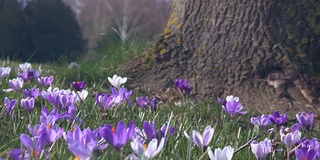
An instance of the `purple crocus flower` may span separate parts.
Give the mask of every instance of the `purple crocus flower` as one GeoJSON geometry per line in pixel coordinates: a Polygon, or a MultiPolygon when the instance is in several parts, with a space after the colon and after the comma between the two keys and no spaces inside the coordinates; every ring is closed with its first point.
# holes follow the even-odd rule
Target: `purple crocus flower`
{"type": "Polygon", "coordinates": [[[299,115],[300,114],[296,114],[296,117],[301,125],[301,127],[308,131],[313,127],[314,120],[314,116],[312,112],[310,111],[309,113],[303,112],[299,115]]]}
{"type": "Polygon", "coordinates": [[[288,118],[289,117],[285,114],[281,114],[277,111],[276,111],[271,115],[269,117],[271,122],[276,125],[279,126],[280,126],[285,123],[287,122],[288,118]]]}
{"type": "Polygon", "coordinates": [[[34,70],[26,70],[28,71],[24,71],[22,74],[18,73],[18,77],[22,78],[24,81],[30,80],[32,82],[36,79],[40,77],[40,73],[38,71],[34,70]]]}
{"type": "Polygon", "coordinates": [[[4,102],[6,113],[7,116],[11,115],[13,110],[17,104],[19,102],[15,99],[14,98],[11,102],[7,97],[5,97],[4,102]]]}
{"type": "Polygon", "coordinates": [[[251,149],[254,155],[256,156],[257,160],[263,160],[270,152],[271,154],[272,148],[272,144],[270,139],[266,138],[265,139],[265,140],[260,142],[260,143],[255,140],[252,141],[250,145],[251,147],[251,149]]]}
{"type": "Polygon", "coordinates": [[[47,129],[50,129],[54,124],[55,126],[55,124],[59,119],[59,113],[58,115],[56,107],[53,111],[53,113],[45,116],[41,115],[43,116],[40,116],[40,122],[46,125],[47,129]]]}
{"type": "Polygon", "coordinates": [[[156,113],[157,109],[157,102],[155,98],[154,97],[151,101],[151,107],[156,113]]]}
{"type": "Polygon", "coordinates": [[[149,123],[148,121],[145,121],[143,125],[144,129],[144,131],[146,134],[149,140],[153,140],[151,139],[156,138],[159,140],[164,137],[165,138],[167,139],[169,135],[173,135],[176,134],[176,131],[174,127],[170,126],[169,129],[169,133],[166,134],[167,130],[167,123],[166,123],[162,126],[160,130],[157,129],[157,122],[155,118],[153,121],[153,123],[149,123]]]}
{"type": "Polygon", "coordinates": [[[68,148],[76,157],[77,158],[83,160],[81,159],[87,160],[91,159],[92,155],[92,152],[97,149],[99,149],[98,144],[98,132],[94,130],[95,131],[90,130],[89,128],[85,129],[82,132],[79,126],[75,125],[73,132],[69,131],[66,134],[66,131],[63,135],[64,139],[66,140],[68,144],[68,148]]]}
{"type": "Polygon", "coordinates": [[[82,124],[83,122],[83,120],[78,117],[76,117],[77,111],[77,107],[73,104],[68,107],[68,111],[61,114],[60,113],[60,118],[64,118],[68,120],[69,123],[73,121],[73,120],[77,120],[78,122],[82,124]]]}
{"type": "Polygon", "coordinates": [[[77,98],[77,96],[70,93],[68,94],[59,94],[58,96],[59,104],[62,109],[67,110],[68,107],[75,103],[75,102],[77,98]]]}
{"type": "Polygon", "coordinates": [[[14,160],[23,160],[21,159],[26,160],[30,160],[30,156],[24,149],[20,149],[17,148],[13,149],[10,153],[10,157],[14,160]]]}
{"type": "Polygon", "coordinates": [[[53,115],[56,117],[59,117],[58,109],[56,108],[55,108],[50,112],[46,106],[43,106],[42,109],[41,114],[42,112],[42,117],[41,115],[40,120],[41,122],[41,117],[47,118],[48,116],[53,115]]]}
{"type": "Polygon", "coordinates": [[[60,139],[64,132],[64,129],[60,127],[56,124],[54,125],[49,129],[47,129],[47,138],[48,136],[47,142],[49,145],[50,146],[56,141],[59,139],[60,139]]]}
{"type": "Polygon", "coordinates": [[[31,98],[29,97],[25,98],[27,99],[21,99],[21,106],[25,108],[28,112],[32,112],[30,111],[34,108],[35,104],[35,100],[32,96],[31,98]]]}
{"type": "Polygon", "coordinates": [[[98,106],[102,109],[104,109],[107,113],[109,109],[109,108],[113,106],[114,98],[113,96],[107,93],[103,93],[101,94],[96,94],[96,102],[98,106]]]}
{"type": "Polygon", "coordinates": [[[120,88],[118,91],[117,88],[113,87],[111,87],[111,93],[110,98],[112,98],[112,102],[111,105],[113,106],[117,106],[123,102],[124,98],[124,97],[120,92],[120,88]]]}
{"type": "Polygon", "coordinates": [[[184,131],[185,136],[190,140],[194,142],[198,147],[203,149],[203,151],[206,151],[207,147],[212,139],[214,132],[214,128],[211,128],[211,126],[207,126],[204,130],[204,131],[201,135],[198,131],[194,130],[192,132],[192,140],[191,137],[185,132],[184,131]]]}
{"type": "Polygon", "coordinates": [[[100,105],[100,108],[104,108],[108,113],[109,108],[117,106],[126,100],[127,100],[127,98],[125,94],[126,90],[125,89],[124,91],[122,86],[119,90],[119,92],[115,87],[111,87],[111,94],[105,93],[96,95],[96,100],[99,107],[100,105]]]}
{"type": "Polygon", "coordinates": [[[175,84],[179,89],[181,92],[185,92],[188,96],[189,95],[193,88],[190,86],[190,80],[185,80],[181,78],[175,80],[175,84]]]}
{"type": "Polygon", "coordinates": [[[295,149],[295,153],[297,160],[314,160],[316,159],[316,155],[317,153],[315,149],[314,148],[303,147],[295,149]]]}
{"type": "Polygon", "coordinates": [[[40,93],[39,88],[34,88],[36,87],[33,88],[29,90],[25,89],[26,90],[23,90],[24,95],[27,97],[32,97],[36,99],[39,95],[39,91],[40,93]]]}
{"type": "Polygon", "coordinates": [[[41,95],[42,97],[50,102],[53,106],[58,107],[59,107],[59,95],[55,93],[50,93],[43,91],[42,90],[41,95]]]}
{"type": "MultiPolygon", "coordinates": [[[[316,139],[318,138],[313,138],[312,140],[306,139],[304,137],[304,141],[303,139],[301,140],[302,146],[303,147],[307,147],[305,148],[311,149],[311,148],[315,150],[316,153],[315,158],[315,159],[319,160],[317,159],[320,159],[320,142],[316,139]]],[[[303,152],[306,153],[308,152],[303,152]]],[[[306,155],[308,154],[303,154],[306,155]]]]}
{"type": "MultiPolygon", "coordinates": [[[[48,91],[42,91],[41,94],[42,97],[47,100],[53,105],[56,107],[61,107],[61,102],[60,104],[61,96],[72,96],[72,97],[75,101],[77,98],[77,97],[76,93],[72,92],[70,91],[72,90],[62,90],[61,88],[61,90],[58,88],[54,88],[52,91],[52,87],[50,87],[46,90],[48,91]]],[[[64,102],[66,101],[62,101],[64,102]]],[[[66,103],[62,103],[64,104],[66,103]]]]}
{"type": "Polygon", "coordinates": [[[28,128],[29,132],[31,133],[34,138],[38,138],[39,137],[41,133],[46,132],[47,128],[47,127],[46,125],[42,123],[43,124],[37,124],[33,127],[29,124],[27,128],[28,128]]]}
{"type": "Polygon", "coordinates": [[[271,124],[271,122],[269,116],[270,115],[267,115],[263,114],[263,115],[256,117],[252,117],[251,119],[251,123],[256,126],[260,126],[265,127],[271,124]]]}
{"type": "Polygon", "coordinates": [[[148,105],[148,96],[144,97],[143,96],[141,97],[137,97],[136,100],[138,104],[141,108],[146,108],[148,105]]]}
{"type": "Polygon", "coordinates": [[[131,90],[126,89],[128,88],[122,87],[119,89],[119,93],[123,98],[123,100],[127,102],[129,105],[130,106],[132,106],[132,101],[131,103],[130,96],[132,95],[133,91],[131,90]]]}
{"type": "Polygon", "coordinates": [[[0,81],[7,77],[10,73],[11,69],[10,67],[0,67],[0,81]]]}
{"type": "Polygon", "coordinates": [[[49,127],[49,125],[45,123],[40,123],[42,124],[36,124],[33,128],[29,123],[28,128],[29,132],[31,133],[34,138],[38,138],[45,132],[47,135],[47,142],[49,145],[50,146],[61,137],[64,131],[64,129],[59,127],[57,124],[51,125],[49,127]]]}
{"type": "Polygon", "coordinates": [[[72,84],[73,88],[77,91],[81,91],[86,85],[86,82],[80,81],[76,81],[72,82],[72,84]]]}
{"type": "MultiPolygon", "coordinates": [[[[43,134],[40,134],[39,138],[32,138],[25,134],[21,134],[20,138],[21,142],[25,148],[26,150],[26,152],[23,151],[25,150],[18,149],[14,149],[10,154],[13,159],[21,159],[23,156],[24,153],[24,157],[33,157],[36,159],[40,159],[41,153],[43,152],[47,153],[44,150],[45,147],[47,142],[47,135],[44,131],[43,134]]],[[[46,160],[48,157],[49,156],[46,156],[46,160]]],[[[47,154],[49,154],[48,152],[47,154]]]]}
{"type": "Polygon", "coordinates": [[[38,78],[38,82],[42,85],[47,87],[51,86],[52,82],[53,82],[54,78],[53,76],[48,76],[50,77],[45,76],[47,77],[42,77],[38,78]]]}
{"type": "Polygon", "coordinates": [[[18,92],[23,86],[24,82],[22,78],[18,77],[17,78],[10,80],[9,79],[9,84],[11,88],[7,89],[2,90],[5,92],[9,92],[13,91],[18,92]]]}
{"type": "Polygon", "coordinates": [[[99,132],[102,138],[103,138],[118,151],[120,151],[122,148],[128,141],[132,137],[134,133],[135,125],[133,121],[130,121],[128,129],[127,127],[123,121],[119,121],[116,127],[112,127],[111,125],[107,124],[103,127],[99,127],[99,132]]]}
{"type": "Polygon", "coordinates": [[[239,97],[235,97],[232,95],[226,97],[226,105],[222,105],[223,110],[224,110],[228,113],[233,117],[237,114],[239,113],[240,114],[245,114],[248,112],[246,111],[242,111],[243,107],[241,103],[239,101],[239,97]]]}
{"type": "Polygon", "coordinates": [[[179,78],[175,80],[175,83],[176,87],[177,87],[181,90],[183,90],[183,87],[190,84],[190,81],[186,81],[183,79],[181,78],[179,78]]]}
{"type": "Polygon", "coordinates": [[[100,94],[96,94],[96,100],[97,104],[100,108],[105,110],[107,112],[112,107],[118,106],[120,104],[126,102],[131,106],[132,106],[132,101],[131,103],[130,97],[132,93],[132,90],[128,91],[125,87],[121,87],[119,90],[119,92],[115,87],[111,87],[111,94],[105,93],[100,94]]]}

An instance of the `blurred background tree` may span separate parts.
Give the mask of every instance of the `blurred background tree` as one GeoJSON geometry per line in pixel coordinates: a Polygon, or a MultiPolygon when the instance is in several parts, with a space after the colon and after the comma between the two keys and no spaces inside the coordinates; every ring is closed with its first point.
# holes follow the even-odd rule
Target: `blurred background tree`
{"type": "Polygon", "coordinates": [[[41,62],[56,60],[60,57],[77,57],[77,55],[83,55],[103,46],[114,36],[118,39],[125,41],[132,35],[142,38],[150,40],[162,31],[166,24],[171,7],[172,0],[71,0],[0,0],[0,49],[2,58],[9,58],[14,60],[34,62],[34,61],[41,62]]]}
{"type": "Polygon", "coordinates": [[[71,9],[60,0],[38,0],[28,1],[27,4],[10,0],[1,0],[0,23],[6,25],[1,25],[0,31],[1,35],[6,35],[0,38],[0,46],[2,53],[5,57],[8,57],[23,61],[36,61],[40,62],[58,59],[62,54],[64,57],[73,56],[78,53],[84,52],[86,48],[86,42],[83,38],[80,26],[79,26],[71,9]]]}

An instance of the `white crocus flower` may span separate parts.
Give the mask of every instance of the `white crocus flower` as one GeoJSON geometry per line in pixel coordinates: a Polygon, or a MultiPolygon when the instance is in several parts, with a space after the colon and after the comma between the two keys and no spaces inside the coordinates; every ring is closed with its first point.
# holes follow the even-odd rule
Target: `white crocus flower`
{"type": "Polygon", "coordinates": [[[87,97],[88,95],[88,91],[87,90],[83,90],[81,91],[77,91],[78,95],[79,95],[80,99],[84,101],[87,97]]]}
{"type": "Polygon", "coordinates": [[[108,81],[110,82],[113,87],[114,85],[114,87],[119,89],[123,83],[124,84],[127,80],[127,77],[123,77],[123,78],[119,76],[115,75],[111,78],[112,77],[108,77],[108,81]]]}
{"type": "Polygon", "coordinates": [[[31,63],[26,62],[22,64],[19,64],[20,69],[24,72],[32,69],[31,63]]]}
{"type": "Polygon", "coordinates": [[[154,139],[152,139],[148,145],[144,144],[141,143],[138,139],[134,139],[131,143],[131,146],[132,148],[139,158],[140,159],[149,159],[154,157],[159,154],[162,149],[163,149],[165,141],[165,138],[162,138],[158,146],[158,141],[155,137],[154,139]]]}
{"type": "Polygon", "coordinates": [[[215,154],[212,154],[214,153],[210,150],[212,149],[209,149],[208,154],[211,160],[231,160],[233,156],[234,150],[231,146],[227,146],[226,148],[225,146],[223,150],[220,149],[222,148],[219,148],[215,149],[215,154]]]}

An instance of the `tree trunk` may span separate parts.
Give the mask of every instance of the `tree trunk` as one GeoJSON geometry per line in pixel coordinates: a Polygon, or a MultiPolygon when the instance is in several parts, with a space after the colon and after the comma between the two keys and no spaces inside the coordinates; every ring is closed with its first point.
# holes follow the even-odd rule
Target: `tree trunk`
{"type": "Polygon", "coordinates": [[[283,0],[228,0],[224,1],[218,0],[175,0],[171,16],[166,28],[156,41],[139,60],[131,62],[127,74],[144,90],[163,91],[167,88],[174,87],[174,78],[180,78],[190,79],[194,88],[192,95],[201,98],[209,98],[224,97],[231,94],[239,97],[244,106],[259,112],[269,112],[273,110],[286,111],[294,113],[311,110],[317,112],[319,106],[320,50],[320,0],[305,0],[288,2],[283,0]]]}

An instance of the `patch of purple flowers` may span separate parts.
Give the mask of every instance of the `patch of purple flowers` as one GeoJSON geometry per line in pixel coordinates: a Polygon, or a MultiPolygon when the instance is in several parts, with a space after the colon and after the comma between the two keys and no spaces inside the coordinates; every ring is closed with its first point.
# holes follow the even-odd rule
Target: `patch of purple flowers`
{"type": "Polygon", "coordinates": [[[132,90],[128,91],[125,87],[121,87],[118,91],[115,87],[111,87],[111,94],[108,93],[96,94],[96,102],[99,107],[107,112],[112,107],[118,106],[119,104],[124,103],[128,103],[130,107],[131,105],[132,107],[132,101],[131,103],[130,97],[132,94],[132,90]]]}
{"type": "Polygon", "coordinates": [[[178,89],[182,92],[187,93],[185,94],[190,95],[191,90],[192,92],[193,87],[190,86],[190,82],[191,82],[190,80],[186,80],[181,78],[179,78],[175,80],[175,84],[177,88],[178,86],[178,89]]]}
{"type": "Polygon", "coordinates": [[[172,126],[168,127],[167,122],[163,124],[159,131],[157,128],[157,121],[155,118],[152,123],[151,123],[147,121],[144,122],[143,125],[144,130],[143,130],[147,136],[148,139],[151,140],[154,138],[157,138],[160,142],[161,138],[164,138],[166,139],[170,136],[168,135],[172,135],[176,134],[176,129],[172,126]],[[167,130],[168,128],[168,132],[167,130]]]}

